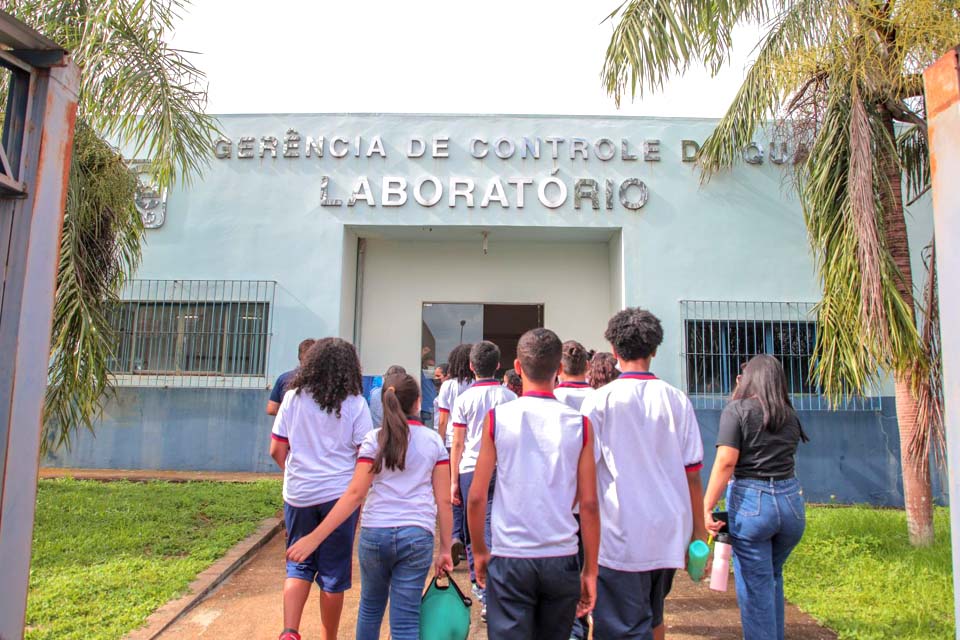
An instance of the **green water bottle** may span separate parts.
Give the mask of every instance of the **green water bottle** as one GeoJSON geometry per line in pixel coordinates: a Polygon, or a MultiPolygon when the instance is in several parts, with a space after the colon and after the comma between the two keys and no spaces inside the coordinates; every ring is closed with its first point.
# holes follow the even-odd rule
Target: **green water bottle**
{"type": "Polygon", "coordinates": [[[695,540],[688,546],[688,555],[687,570],[690,577],[694,582],[698,582],[702,579],[707,560],[710,550],[708,545],[704,542],[700,540],[695,540]]]}

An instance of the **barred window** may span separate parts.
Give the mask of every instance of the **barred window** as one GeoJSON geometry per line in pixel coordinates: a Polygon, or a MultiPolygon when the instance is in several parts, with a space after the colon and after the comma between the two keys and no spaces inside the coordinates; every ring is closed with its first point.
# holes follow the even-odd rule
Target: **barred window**
{"type": "Polygon", "coordinates": [[[120,302],[113,311],[112,322],[119,334],[118,344],[111,361],[111,370],[122,384],[161,384],[178,386],[261,386],[265,384],[275,283],[266,281],[227,281],[221,280],[187,281],[135,280],[128,283],[120,302]]]}
{"type": "Polygon", "coordinates": [[[757,354],[769,354],[777,358],[783,366],[794,405],[799,409],[875,409],[880,398],[849,397],[839,406],[831,407],[824,400],[812,374],[812,368],[817,329],[813,302],[776,302],[682,301],[683,335],[682,364],[687,391],[696,405],[705,408],[720,408],[733,391],[741,366],[757,354]]]}

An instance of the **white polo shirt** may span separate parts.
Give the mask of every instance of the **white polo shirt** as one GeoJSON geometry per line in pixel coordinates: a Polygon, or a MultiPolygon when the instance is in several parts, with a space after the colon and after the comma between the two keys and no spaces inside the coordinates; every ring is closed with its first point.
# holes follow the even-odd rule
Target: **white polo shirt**
{"type": "Polygon", "coordinates": [[[457,397],[472,386],[473,382],[472,380],[461,382],[460,380],[452,378],[443,382],[437,396],[437,413],[448,413],[448,421],[445,439],[445,445],[448,449],[452,447],[453,425],[449,417],[454,408],[457,397]]]}
{"type": "MultiPolygon", "coordinates": [[[[410,437],[403,471],[384,468],[376,475],[363,507],[361,524],[365,528],[380,528],[419,526],[434,534],[436,525],[437,509],[432,480],[434,470],[438,465],[449,465],[449,457],[443,442],[438,433],[426,427],[417,419],[409,418],[410,437]]],[[[378,439],[380,428],[368,433],[360,447],[358,464],[373,464],[379,450],[378,439]]]]}
{"type": "Polygon", "coordinates": [[[496,380],[476,380],[472,386],[457,397],[451,416],[453,429],[463,429],[465,438],[465,445],[459,466],[459,473],[474,472],[480,448],[484,421],[490,411],[498,406],[517,399],[516,394],[499,384],[496,380]]]}
{"type": "Polygon", "coordinates": [[[357,457],[357,449],[372,426],[370,411],[365,400],[359,395],[349,396],[342,402],[339,419],[336,412],[325,412],[306,391],[299,394],[295,388],[285,393],[273,425],[272,438],[290,445],[285,465],[283,495],[284,501],[295,507],[313,506],[337,500],[345,491],[352,477],[357,457]]]}
{"type": "Polygon", "coordinates": [[[623,373],[619,378],[590,394],[583,403],[582,412],[593,426],[597,456],[598,493],[602,525],[599,564],[610,569],[633,572],[684,567],[685,556],[692,532],[693,520],[686,471],[702,469],[703,450],[699,427],[692,405],[684,393],[649,373],[623,373]]]}
{"type": "Polygon", "coordinates": [[[500,557],[531,558],[567,556],[578,553],[577,526],[572,509],[577,499],[579,459],[590,431],[586,419],[549,393],[527,392],[521,398],[497,407],[490,412],[490,427],[497,454],[496,483],[491,517],[492,537],[491,554],[500,557]]]}
{"type": "Polygon", "coordinates": [[[589,393],[593,391],[592,387],[587,382],[574,382],[562,382],[556,387],[554,392],[557,399],[566,404],[575,410],[579,412],[584,399],[589,393]]]}

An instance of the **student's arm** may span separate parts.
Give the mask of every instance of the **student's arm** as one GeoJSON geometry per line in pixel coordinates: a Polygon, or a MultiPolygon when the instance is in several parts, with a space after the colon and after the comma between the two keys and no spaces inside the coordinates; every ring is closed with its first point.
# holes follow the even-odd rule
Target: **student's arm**
{"type": "Polygon", "coordinates": [[[708,538],[702,509],[703,495],[703,488],[700,473],[703,467],[703,447],[701,434],[695,412],[689,398],[684,397],[682,409],[682,443],[683,461],[688,487],[693,519],[693,529],[691,540],[701,540],[706,542],[708,538]]]}
{"type": "Polygon", "coordinates": [[[438,422],[438,433],[443,441],[446,442],[446,435],[450,416],[449,411],[442,408],[438,408],[439,417],[438,422]]]}
{"type": "Polygon", "coordinates": [[[285,462],[290,450],[289,441],[288,416],[291,399],[285,396],[286,404],[280,403],[278,405],[277,414],[271,432],[270,455],[279,467],[281,471],[285,471],[285,462]]]}
{"type": "Polygon", "coordinates": [[[703,504],[703,489],[700,474],[701,466],[687,470],[686,474],[693,516],[693,533],[690,541],[701,540],[705,542],[709,539],[705,524],[704,514],[701,508],[703,504]]]}
{"type": "Polygon", "coordinates": [[[717,452],[706,493],[703,499],[704,526],[713,533],[717,533],[724,524],[719,521],[715,521],[712,515],[713,510],[725,490],[734,471],[739,458],[739,449],[729,446],[721,445],[717,447],[717,452]]]}
{"type": "Polygon", "coordinates": [[[461,505],[459,481],[459,467],[465,448],[465,444],[466,426],[459,398],[453,414],[455,417],[453,424],[453,429],[452,446],[450,454],[450,495],[452,504],[461,505]]]}
{"type": "Polygon", "coordinates": [[[713,509],[723,494],[728,483],[735,471],[742,442],[742,436],[741,425],[742,419],[739,402],[735,401],[728,404],[721,413],[717,438],[717,447],[715,460],[711,473],[707,491],[703,501],[704,521],[707,528],[716,534],[724,525],[714,520],[712,513],[713,509]]]}
{"type": "Polygon", "coordinates": [[[496,464],[497,456],[489,416],[483,422],[483,432],[481,446],[470,492],[467,501],[467,515],[473,552],[476,578],[477,582],[483,589],[486,585],[486,574],[489,561],[489,552],[485,543],[485,519],[489,487],[496,464]]]}
{"type": "Polygon", "coordinates": [[[274,460],[282,472],[285,471],[285,462],[290,449],[288,441],[279,439],[275,436],[271,438],[270,449],[270,455],[274,460]]]}
{"type": "Polygon", "coordinates": [[[285,377],[282,373],[276,380],[272,388],[266,407],[266,414],[272,416],[276,416],[284,396],[285,377]]]}
{"type": "MultiPolygon", "coordinates": [[[[451,476],[447,469],[447,465],[438,463],[434,468],[432,480],[435,499],[438,511],[439,529],[440,538],[435,563],[436,576],[440,576],[442,572],[450,572],[454,569],[451,550],[452,530],[452,516],[450,480],[451,476]]],[[[443,454],[447,455],[444,449],[443,454]]]]}
{"type": "Polygon", "coordinates": [[[581,575],[581,596],[577,608],[577,618],[584,616],[593,610],[595,604],[598,567],[598,555],[600,540],[600,520],[596,481],[596,467],[593,437],[588,419],[584,417],[584,445],[580,455],[578,466],[578,497],[580,513],[580,525],[584,551],[584,564],[581,575]]]}
{"type": "Polygon", "coordinates": [[[311,533],[301,538],[288,548],[286,554],[287,559],[296,562],[301,562],[308,558],[325,539],[360,507],[372,484],[374,477],[372,470],[372,461],[362,460],[357,463],[353,477],[344,495],[339,499],[330,512],[311,533]]]}

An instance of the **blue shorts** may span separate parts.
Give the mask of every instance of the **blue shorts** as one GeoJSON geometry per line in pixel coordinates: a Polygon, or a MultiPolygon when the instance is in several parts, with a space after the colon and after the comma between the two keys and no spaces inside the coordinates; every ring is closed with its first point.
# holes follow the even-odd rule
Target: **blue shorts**
{"type": "Polygon", "coordinates": [[[620,640],[624,639],[653,640],[653,629],[664,623],[664,602],[672,587],[675,569],[663,569],[641,572],[625,572],[599,566],[596,606],[593,613],[594,621],[594,639],[599,640],[620,640]]]}
{"type": "MultiPolygon", "coordinates": [[[[309,582],[316,582],[322,591],[330,593],[339,593],[349,590],[352,585],[352,551],[359,513],[359,508],[327,538],[306,561],[299,563],[286,561],[286,574],[288,578],[300,579],[309,582]]],[[[284,514],[287,536],[287,547],[314,530],[330,512],[336,503],[336,500],[322,504],[305,507],[296,507],[284,502],[284,514]]]]}

